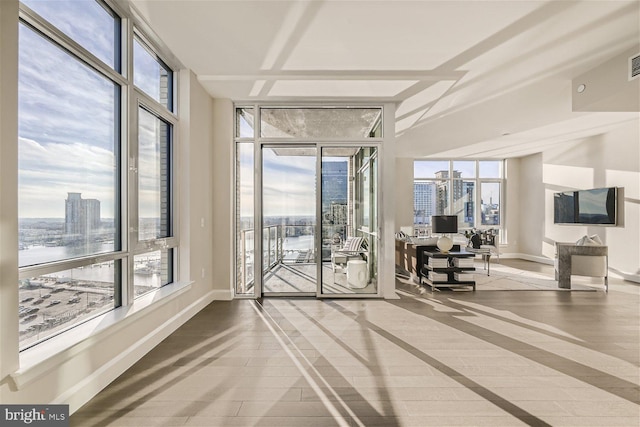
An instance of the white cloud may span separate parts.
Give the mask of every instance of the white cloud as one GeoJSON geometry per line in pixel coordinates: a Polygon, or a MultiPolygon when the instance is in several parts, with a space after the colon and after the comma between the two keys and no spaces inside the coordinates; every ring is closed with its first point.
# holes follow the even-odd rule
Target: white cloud
{"type": "Polygon", "coordinates": [[[315,202],[316,178],[315,173],[316,159],[312,156],[277,157],[269,151],[265,151],[263,178],[263,209],[266,216],[301,215],[315,215],[315,202]]]}
{"type": "Polygon", "coordinates": [[[101,201],[101,213],[103,217],[113,217],[116,171],[114,154],[108,150],[79,143],[69,144],[41,144],[36,141],[19,137],[19,217],[64,217],[64,202],[68,192],[81,192],[83,198],[94,198],[101,201]]]}

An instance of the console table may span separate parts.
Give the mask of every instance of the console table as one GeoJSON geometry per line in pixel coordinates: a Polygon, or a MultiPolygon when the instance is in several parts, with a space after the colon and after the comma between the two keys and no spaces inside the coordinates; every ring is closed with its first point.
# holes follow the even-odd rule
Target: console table
{"type": "Polygon", "coordinates": [[[424,263],[422,269],[422,277],[427,285],[431,287],[432,292],[438,287],[471,286],[475,292],[475,281],[465,277],[465,275],[476,270],[473,266],[473,259],[476,254],[464,251],[456,251],[445,253],[435,251],[425,250],[423,254],[424,263]]]}
{"type": "Polygon", "coordinates": [[[583,276],[603,277],[604,281],[605,291],[608,291],[608,247],[604,245],[578,245],[571,243],[556,242],[555,278],[558,282],[558,288],[571,289],[571,274],[583,276]]]}

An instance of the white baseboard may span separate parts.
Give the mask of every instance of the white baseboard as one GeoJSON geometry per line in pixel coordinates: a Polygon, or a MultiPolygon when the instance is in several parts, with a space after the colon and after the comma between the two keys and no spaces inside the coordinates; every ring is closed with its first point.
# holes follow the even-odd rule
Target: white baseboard
{"type": "Polygon", "coordinates": [[[629,281],[640,284],[640,275],[638,274],[633,274],[616,272],[613,274],[616,274],[623,278],[624,280],[629,281]]]}
{"type": "Polygon", "coordinates": [[[552,265],[554,264],[554,260],[550,258],[543,256],[530,255],[530,254],[517,253],[516,255],[511,258],[518,258],[529,261],[536,262],[543,264],[552,265]]]}
{"type": "Polygon", "coordinates": [[[215,297],[216,291],[211,291],[179,312],[159,326],[118,356],[96,370],[90,375],[73,387],[64,391],[51,403],[60,403],[69,404],[69,413],[72,414],[89,401],[110,383],[132,366],[152,349],[195,315],[216,299],[215,297]]]}
{"type": "MultiPolygon", "coordinates": [[[[536,256],[528,254],[518,253],[512,253],[508,254],[501,254],[500,257],[507,259],[521,259],[529,261],[536,262],[543,264],[552,265],[554,264],[554,260],[550,258],[542,256],[536,256]]],[[[612,276],[618,277],[624,280],[636,283],[640,283],[640,274],[634,273],[627,273],[618,271],[610,268],[609,270],[610,274],[610,278],[612,276]]]]}
{"type": "Polygon", "coordinates": [[[230,288],[225,290],[214,290],[210,292],[213,294],[213,299],[219,301],[229,301],[233,299],[234,297],[233,292],[230,288]]]}

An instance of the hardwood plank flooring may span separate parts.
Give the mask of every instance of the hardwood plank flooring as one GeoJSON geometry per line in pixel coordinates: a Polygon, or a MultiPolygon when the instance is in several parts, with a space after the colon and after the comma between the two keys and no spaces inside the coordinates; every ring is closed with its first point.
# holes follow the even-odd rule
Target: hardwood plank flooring
{"type": "MultiPolygon", "coordinates": [[[[442,292],[418,294],[398,283],[399,300],[333,300],[266,298],[261,301],[239,300],[213,303],[176,331],[71,417],[71,426],[468,426],[636,426],[640,424],[640,299],[637,285],[612,278],[608,294],[596,287],[594,292],[541,291],[442,292]]],[[[546,267],[518,261],[509,266],[551,275],[546,267]]]]}

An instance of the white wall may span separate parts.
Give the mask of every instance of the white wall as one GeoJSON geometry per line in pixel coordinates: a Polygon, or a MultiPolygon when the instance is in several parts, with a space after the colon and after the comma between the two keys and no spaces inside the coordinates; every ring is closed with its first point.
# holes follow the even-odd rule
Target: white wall
{"type": "Polygon", "coordinates": [[[502,206],[503,210],[504,234],[501,238],[500,252],[502,256],[508,257],[518,253],[521,239],[523,236],[520,232],[520,205],[519,201],[520,177],[519,171],[520,167],[520,159],[514,158],[512,159],[507,159],[504,173],[506,189],[504,189],[505,201],[502,206]]]}
{"type": "Polygon", "coordinates": [[[413,226],[414,192],[413,180],[414,176],[413,158],[397,158],[395,162],[395,179],[396,183],[395,188],[396,201],[395,206],[395,222],[396,228],[394,232],[400,231],[400,227],[407,226],[413,226]]]}
{"type": "Polygon", "coordinates": [[[396,168],[395,114],[395,104],[386,103],[383,110],[383,127],[384,131],[382,151],[383,156],[380,162],[380,175],[381,187],[379,191],[379,202],[381,206],[380,213],[382,222],[380,233],[380,249],[378,262],[380,275],[378,284],[381,296],[387,299],[400,299],[395,290],[395,238],[396,220],[395,216],[397,203],[396,168]]]}
{"type": "MultiPolygon", "coordinates": [[[[512,194],[517,198],[520,214],[517,223],[517,229],[520,238],[516,250],[521,253],[538,256],[542,256],[543,241],[546,237],[544,227],[545,194],[543,182],[542,169],[542,154],[539,153],[520,159],[519,171],[513,171],[520,179],[520,184],[512,194]]],[[[553,242],[547,240],[546,245],[553,245],[553,242]]]]}
{"type": "Polygon", "coordinates": [[[625,122],[599,135],[564,143],[542,153],[522,158],[520,162],[520,224],[519,231],[521,236],[519,249],[523,254],[534,257],[553,258],[555,241],[575,241],[584,235],[598,234],[609,247],[609,264],[611,271],[631,280],[640,281],[640,119],[625,122]],[[553,223],[553,193],[566,190],[608,187],[619,186],[619,224],[615,227],[567,225],[557,225],[553,223]]]}
{"type": "Polygon", "coordinates": [[[234,113],[232,100],[227,99],[215,99],[213,114],[214,127],[213,140],[213,201],[212,205],[215,209],[214,222],[214,242],[212,253],[214,273],[213,284],[216,294],[216,299],[230,300],[233,296],[233,286],[235,278],[232,273],[234,240],[233,235],[234,222],[233,217],[233,208],[234,196],[233,192],[234,174],[233,162],[234,154],[233,132],[234,128],[234,113]]]}
{"type": "Polygon", "coordinates": [[[179,180],[180,192],[180,229],[181,247],[180,256],[182,264],[180,280],[192,280],[209,285],[214,277],[213,263],[211,253],[214,246],[213,206],[211,201],[214,193],[212,184],[214,171],[213,162],[213,147],[212,143],[214,127],[212,122],[213,112],[213,101],[197,80],[196,75],[187,69],[180,72],[181,83],[180,106],[181,133],[179,138],[180,168],[179,180]],[[190,276],[182,275],[188,271],[190,276]]]}

